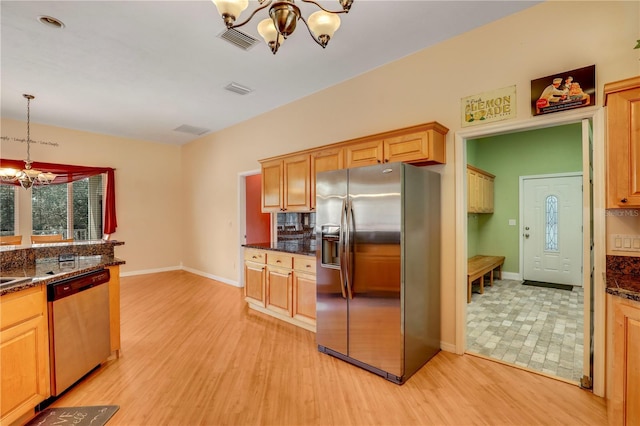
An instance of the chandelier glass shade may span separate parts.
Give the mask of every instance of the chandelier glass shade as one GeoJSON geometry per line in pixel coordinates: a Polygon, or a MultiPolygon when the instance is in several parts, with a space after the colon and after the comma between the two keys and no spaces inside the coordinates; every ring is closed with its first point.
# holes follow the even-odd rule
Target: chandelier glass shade
{"type": "Polygon", "coordinates": [[[11,168],[4,168],[0,169],[0,180],[10,183],[18,182],[23,188],[28,189],[35,185],[48,185],[56,178],[55,174],[48,172],[42,172],[32,168],[32,162],[30,158],[30,145],[31,141],[30,136],[30,101],[35,98],[33,95],[23,94],[23,95],[27,100],[27,137],[26,141],[27,147],[27,159],[25,160],[25,166],[23,170],[19,170],[11,168]]]}
{"type": "Polygon", "coordinates": [[[301,2],[313,4],[320,9],[305,19],[294,0],[284,0],[280,1],[268,0],[258,0],[259,5],[246,20],[235,24],[241,13],[248,7],[248,0],[212,0],[228,29],[241,27],[250,21],[258,12],[268,7],[269,18],[263,19],[258,25],[258,31],[274,55],[284,40],[295,31],[298,21],[302,21],[308,29],[309,33],[316,43],[325,48],[331,38],[340,25],[340,19],[337,15],[343,13],[348,13],[354,0],[338,0],[343,10],[333,11],[327,10],[314,0],[301,0],[301,2]]]}

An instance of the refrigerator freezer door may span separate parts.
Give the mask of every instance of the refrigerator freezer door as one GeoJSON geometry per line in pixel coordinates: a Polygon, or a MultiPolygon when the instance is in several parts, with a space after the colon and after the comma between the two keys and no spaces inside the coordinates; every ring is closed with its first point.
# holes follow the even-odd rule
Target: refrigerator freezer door
{"type": "Polygon", "coordinates": [[[346,356],[348,351],[347,338],[348,303],[341,264],[344,259],[343,247],[344,239],[345,211],[347,195],[347,170],[337,170],[318,173],[316,183],[316,221],[317,255],[316,282],[317,292],[316,341],[319,347],[327,348],[346,356]]]}
{"type": "Polygon", "coordinates": [[[401,202],[402,180],[402,168],[400,163],[349,169],[349,199],[350,211],[349,230],[351,245],[349,257],[351,261],[349,267],[352,299],[349,300],[349,341],[348,356],[368,365],[399,377],[403,375],[404,368],[401,299],[401,254],[402,206],[401,202]]]}

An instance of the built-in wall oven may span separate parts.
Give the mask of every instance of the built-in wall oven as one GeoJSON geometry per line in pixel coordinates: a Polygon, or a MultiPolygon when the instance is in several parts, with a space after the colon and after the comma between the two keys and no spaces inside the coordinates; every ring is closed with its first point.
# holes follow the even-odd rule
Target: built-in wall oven
{"type": "Polygon", "coordinates": [[[108,284],[110,278],[109,269],[102,269],[49,284],[47,289],[48,303],[51,380],[51,395],[57,396],[109,357],[110,353],[109,293],[108,284]]]}

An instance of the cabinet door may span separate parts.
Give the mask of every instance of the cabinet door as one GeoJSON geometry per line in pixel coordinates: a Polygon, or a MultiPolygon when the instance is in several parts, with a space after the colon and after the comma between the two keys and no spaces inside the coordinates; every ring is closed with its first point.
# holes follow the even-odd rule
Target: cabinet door
{"type": "Polygon", "coordinates": [[[279,212],[284,208],[283,185],[284,181],[283,174],[283,165],[282,160],[276,160],[262,163],[262,212],[279,212]]]}
{"type": "Polygon", "coordinates": [[[310,191],[311,170],[310,161],[310,155],[306,154],[283,159],[284,169],[284,207],[285,211],[309,211],[311,198],[310,191]]]}
{"type": "Polygon", "coordinates": [[[266,306],[265,300],[266,266],[263,264],[246,261],[245,264],[245,284],[244,289],[246,301],[264,307],[266,306]]]}
{"type": "Polygon", "coordinates": [[[614,93],[607,97],[607,150],[608,162],[607,166],[608,178],[608,208],[640,207],[640,87],[614,93]]]}
{"type": "Polygon", "coordinates": [[[293,317],[301,321],[311,324],[315,324],[316,316],[316,275],[295,271],[293,278],[293,317]]]}
{"type": "Polygon", "coordinates": [[[493,207],[494,189],[494,179],[490,177],[485,175],[481,175],[481,184],[482,188],[481,192],[482,198],[481,208],[481,212],[486,213],[493,213],[494,209],[493,207]]]}
{"type": "Polygon", "coordinates": [[[362,166],[378,164],[383,161],[383,150],[384,145],[383,140],[376,140],[368,142],[358,143],[345,147],[346,153],[346,168],[358,167],[362,166]]]}
{"type": "Polygon", "coordinates": [[[344,148],[336,148],[332,149],[327,149],[311,153],[311,209],[314,210],[316,205],[316,199],[315,201],[316,194],[315,189],[316,183],[316,174],[320,172],[343,169],[344,167],[344,148]]]}
{"type": "Polygon", "coordinates": [[[614,301],[614,342],[613,397],[614,415],[615,424],[628,425],[640,425],[640,419],[640,377],[640,303],[629,302],[625,300],[614,301]]]}
{"type": "Polygon", "coordinates": [[[473,170],[467,169],[468,203],[468,213],[479,213],[480,208],[479,197],[479,178],[478,173],[473,170]]]}
{"type": "Polygon", "coordinates": [[[284,314],[288,316],[292,316],[292,286],[293,282],[291,269],[280,268],[269,266],[267,268],[267,308],[280,313],[284,314]]]}
{"type": "Polygon", "coordinates": [[[0,310],[2,319],[0,337],[0,367],[1,371],[0,408],[0,420],[2,424],[10,424],[31,411],[38,404],[50,396],[49,385],[49,370],[48,337],[47,319],[45,315],[46,307],[46,293],[44,287],[24,290],[16,293],[3,296],[0,310]],[[18,322],[17,314],[21,315],[23,319],[18,322]]]}
{"type": "Polygon", "coordinates": [[[424,161],[429,159],[429,132],[419,132],[415,133],[391,138],[384,140],[384,162],[411,162],[424,161]]]}

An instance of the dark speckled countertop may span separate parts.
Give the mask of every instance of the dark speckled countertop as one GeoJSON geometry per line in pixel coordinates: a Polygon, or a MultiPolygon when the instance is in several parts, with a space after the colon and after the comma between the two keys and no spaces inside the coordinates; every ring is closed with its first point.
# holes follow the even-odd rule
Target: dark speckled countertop
{"type": "Polygon", "coordinates": [[[614,256],[608,255],[606,261],[606,292],[613,295],[636,301],[640,301],[640,257],[614,256]]]}
{"type": "Polygon", "coordinates": [[[316,257],[316,238],[295,238],[293,239],[286,239],[276,242],[256,243],[244,244],[243,247],[260,249],[284,252],[293,254],[297,254],[316,257]]]}
{"type": "Polygon", "coordinates": [[[4,277],[27,278],[12,285],[4,285],[0,287],[0,296],[9,293],[17,292],[36,285],[47,284],[63,279],[79,275],[106,267],[126,264],[123,260],[114,257],[113,250],[114,246],[122,245],[122,242],[93,242],[93,244],[68,243],[64,244],[46,244],[12,250],[3,250],[0,254],[1,265],[0,276],[4,277]],[[58,255],[63,254],[69,256],[62,259],[58,255]]]}

